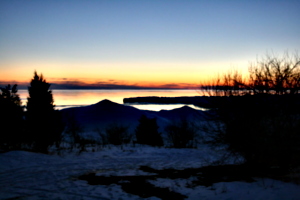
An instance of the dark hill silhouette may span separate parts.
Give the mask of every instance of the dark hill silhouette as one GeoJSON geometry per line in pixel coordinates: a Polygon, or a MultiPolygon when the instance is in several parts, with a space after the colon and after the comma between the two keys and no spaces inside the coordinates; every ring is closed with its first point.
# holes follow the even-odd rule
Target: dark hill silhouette
{"type": "Polygon", "coordinates": [[[67,108],[62,110],[64,120],[68,120],[68,117],[73,116],[79,124],[85,128],[85,131],[92,131],[98,128],[102,130],[112,123],[116,123],[124,125],[129,127],[129,131],[134,131],[138,123],[139,118],[144,115],[150,118],[157,118],[157,123],[160,128],[160,131],[163,131],[165,126],[177,120],[186,119],[193,120],[191,119],[200,120],[202,115],[204,111],[196,110],[187,106],[186,106],[172,110],[162,110],[158,112],[154,111],[139,110],[139,109],[129,106],[121,104],[116,103],[108,100],[104,100],[90,106],[67,108]]]}
{"type": "Polygon", "coordinates": [[[188,106],[182,106],[184,107],[174,109],[172,110],[162,110],[158,112],[158,114],[160,117],[167,118],[170,120],[186,119],[189,120],[189,119],[192,120],[193,118],[197,118],[198,119],[202,117],[203,113],[202,111],[196,110],[188,106]]]}
{"type": "Polygon", "coordinates": [[[70,116],[74,116],[77,122],[81,124],[88,131],[93,130],[96,128],[100,128],[100,129],[104,128],[108,125],[115,122],[118,123],[131,126],[131,123],[137,121],[139,117],[143,114],[143,112],[133,107],[129,106],[125,106],[112,102],[108,100],[104,100],[94,104],[88,106],[80,107],[67,108],[62,110],[65,121],[70,116]]]}

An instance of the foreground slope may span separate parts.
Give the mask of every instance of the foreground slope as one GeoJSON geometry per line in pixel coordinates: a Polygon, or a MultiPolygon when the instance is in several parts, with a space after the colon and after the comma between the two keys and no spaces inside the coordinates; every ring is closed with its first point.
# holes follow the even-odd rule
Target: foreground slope
{"type": "MultiPolygon", "coordinates": [[[[221,153],[212,151],[205,146],[200,147],[197,149],[174,149],[143,147],[134,147],[112,147],[103,149],[96,152],[84,152],[80,155],[70,154],[64,154],[63,156],[53,155],[49,155],[20,151],[14,151],[0,154],[0,199],[20,199],[24,200],[41,199],[63,199],[86,200],[117,200],[121,199],[126,200],[137,200],[142,198],[137,195],[126,192],[118,184],[98,185],[91,185],[86,181],[79,179],[83,175],[93,173],[98,176],[109,177],[116,177],[120,176],[131,177],[136,177],[154,174],[142,171],[140,166],[146,166],[155,169],[166,169],[170,168],[179,169],[194,168],[208,165],[220,158],[221,153]]],[[[292,183],[287,183],[275,180],[264,178],[254,178],[255,182],[243,182],[239,181],[231,182],[218,182],[208,186],[192,186],[193,181],[195,181],[197,177],[183,178],[176,179],[166,177],[148,181],[159,188],[164,188],[185,197],[184,199],[192,200],[205,199],[243,199],[248,200],[257,199],[266,200],[299,199],[300,195],[300,186],[292,183]]],[[[148,199],[155,200],[160,199],[150,195],[148,199]]],[[[230,159],[227,163],[231,163],[230,159]]]]}
{"type": "MultiPolygon", "coordinates": [[[[236,159],[229,156],[223,157],[226,153],[224,149],[213,150],[204,144],[200,144],[197,149],[182,149],[158,148],[138,145],[134,146],[108,146],[104,148],[94,147],[94,152],[84,152],[79,155],[75,153],[64,152],[60,155],[50,155],[21,151],[13,151],[0,154],[0,199],[6,200],[11,199],[20,199],[24,200],[43,199],[105,200],[133,200],[144,199],[141,194],[137,192],[138,188],[132,188],[125,190],[123,186],[127,184],[129,179],[140,179],[140,177],[151,176],[159,171],[167,172],[171,168],[177,170],[187,170],[211,165],[221,160],[226,164],[236,163],[236,159]],[[81,178],[92,175],[98,178],[108,180],[113,179],[119,181],[106,184],[97,184],[81,178]]],[[[247,200],[258,199],[268,200],[299,199],[300,195],[300,186],[292,183],[287,183],[273,179],[252,177],[251,182],[239,181],[231,181],[225,176],[209,185],[195,184],[200,174],[194,174],[186,178],[166,176],[150,178],[145,185],[151,185],[159,191],[168,191],[175,195],[173,199],[187,199],[191,200],[206,199],[243,199],[247,200]]],[[[104,127],[110,122],[127,123],[133,125],[143,113],[150,117],[157,117],[159,123],[173,123],[177,120],[183,118],[200,119],[201,112],[187,107],[166,111],[155,112],[139,110],[131,107],[118,104],[106,100],[90,106],[62,110],[64,116],[71,115],[80,123],[91,130],[96,127],[104,127]]],[[[153,200],[161,199],[148,191],[146,199],[153,200]]]]}

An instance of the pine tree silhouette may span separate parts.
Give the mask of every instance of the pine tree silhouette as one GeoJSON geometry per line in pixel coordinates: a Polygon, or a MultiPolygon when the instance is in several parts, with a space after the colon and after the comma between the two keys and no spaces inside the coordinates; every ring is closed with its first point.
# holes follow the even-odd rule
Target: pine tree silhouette
{"type": "Polygon", "coordinates": [[[37,72],[35,72],[34,77],[31,81],[29,88],[28,86],[29,95],[27,105],[27,113],[26,118],[28,129],[29,142],[32,146],[34,150],[44,153],[48,153],[48,148],[56,142],[59,142],[63,128],[59,111],[55,111],[53,101],[52,91],[49,89],[51,85],[43,78],[43,75],[38,76],[37,72]]]}

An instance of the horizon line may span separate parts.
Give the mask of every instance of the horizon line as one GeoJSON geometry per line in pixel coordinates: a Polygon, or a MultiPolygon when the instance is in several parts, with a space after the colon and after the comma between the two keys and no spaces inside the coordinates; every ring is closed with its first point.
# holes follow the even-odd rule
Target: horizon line
{"type": "MultiPolygon", "coordinates": [[[[197,87],[196,85],[190,86],[192,85],[186,86],[181,86],[181,84],[173,84],[169,86],[163,85],[159,86],[147,86],[127,85],[115,85],[111,84],[107,85],[75,85],[61,84],[51,83],[50,90],[141,90],[146,89],[153,90],[157,89],[174,90],[180,90],[180,89],[184,90],[188,90],[199,89],[200,88],[199,84],[197,87]]],[[[29,85],[31,84],[16,83],[0,82],[0,88],[7,86],[8,84],[13,85],[17,84],[17,89],[21,90],[28,89],[29,85]]]]}
{"type": "MultiPolygon", "coordinates": [[[[102,89],[114,89],[118,90],[123,89],[134,89],[138,90],[143,89],[199,89],[200,85],[196,84],[184,83],[174,83],[160,84],[156,83],[150,84],[152,83],[144,84],[132,84],[128,83],[128,84],[104,82],[100,83],[94,83],[90,84],[88,83],[78,82],[68,83],[48,82],[50,85],[50,91],[51,89],[72,90],[81,89],[85,90],[102,89]]],[[[13,85],[17,84],[17,89],[26,89],[30,86],[30,82],[24,82],[12,80],[13,81],[0,81],[0,87],[4,87],[8,85],[8,84],[13,85]]]]}

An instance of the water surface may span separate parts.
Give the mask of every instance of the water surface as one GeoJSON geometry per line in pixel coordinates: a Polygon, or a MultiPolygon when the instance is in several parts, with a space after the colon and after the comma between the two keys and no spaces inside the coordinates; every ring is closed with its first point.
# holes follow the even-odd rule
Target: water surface
{"type": "MultiPolygon", "coordinates": [[[[154,96],[165,97],[190,96],[198,96],[202,94],[196,90],[52,90],[55,105],[57,109],[61,109],[71,107],[84,106],[94,104],[105,99],[121,104],[123,104],[123,98],[136,97],[154,96]]],[[[169,110],[181,107],[185,104],[178,104],[162,105],[152,104],[142,105],[138,105],[129,105],[140,109],[149,110],[153,110],[158,111],[162,109],[169,110]]],[[[19,90],[18,92],[23,103],[23,105],[26,105],[28,94],[28,90],[19,90]]]]}

